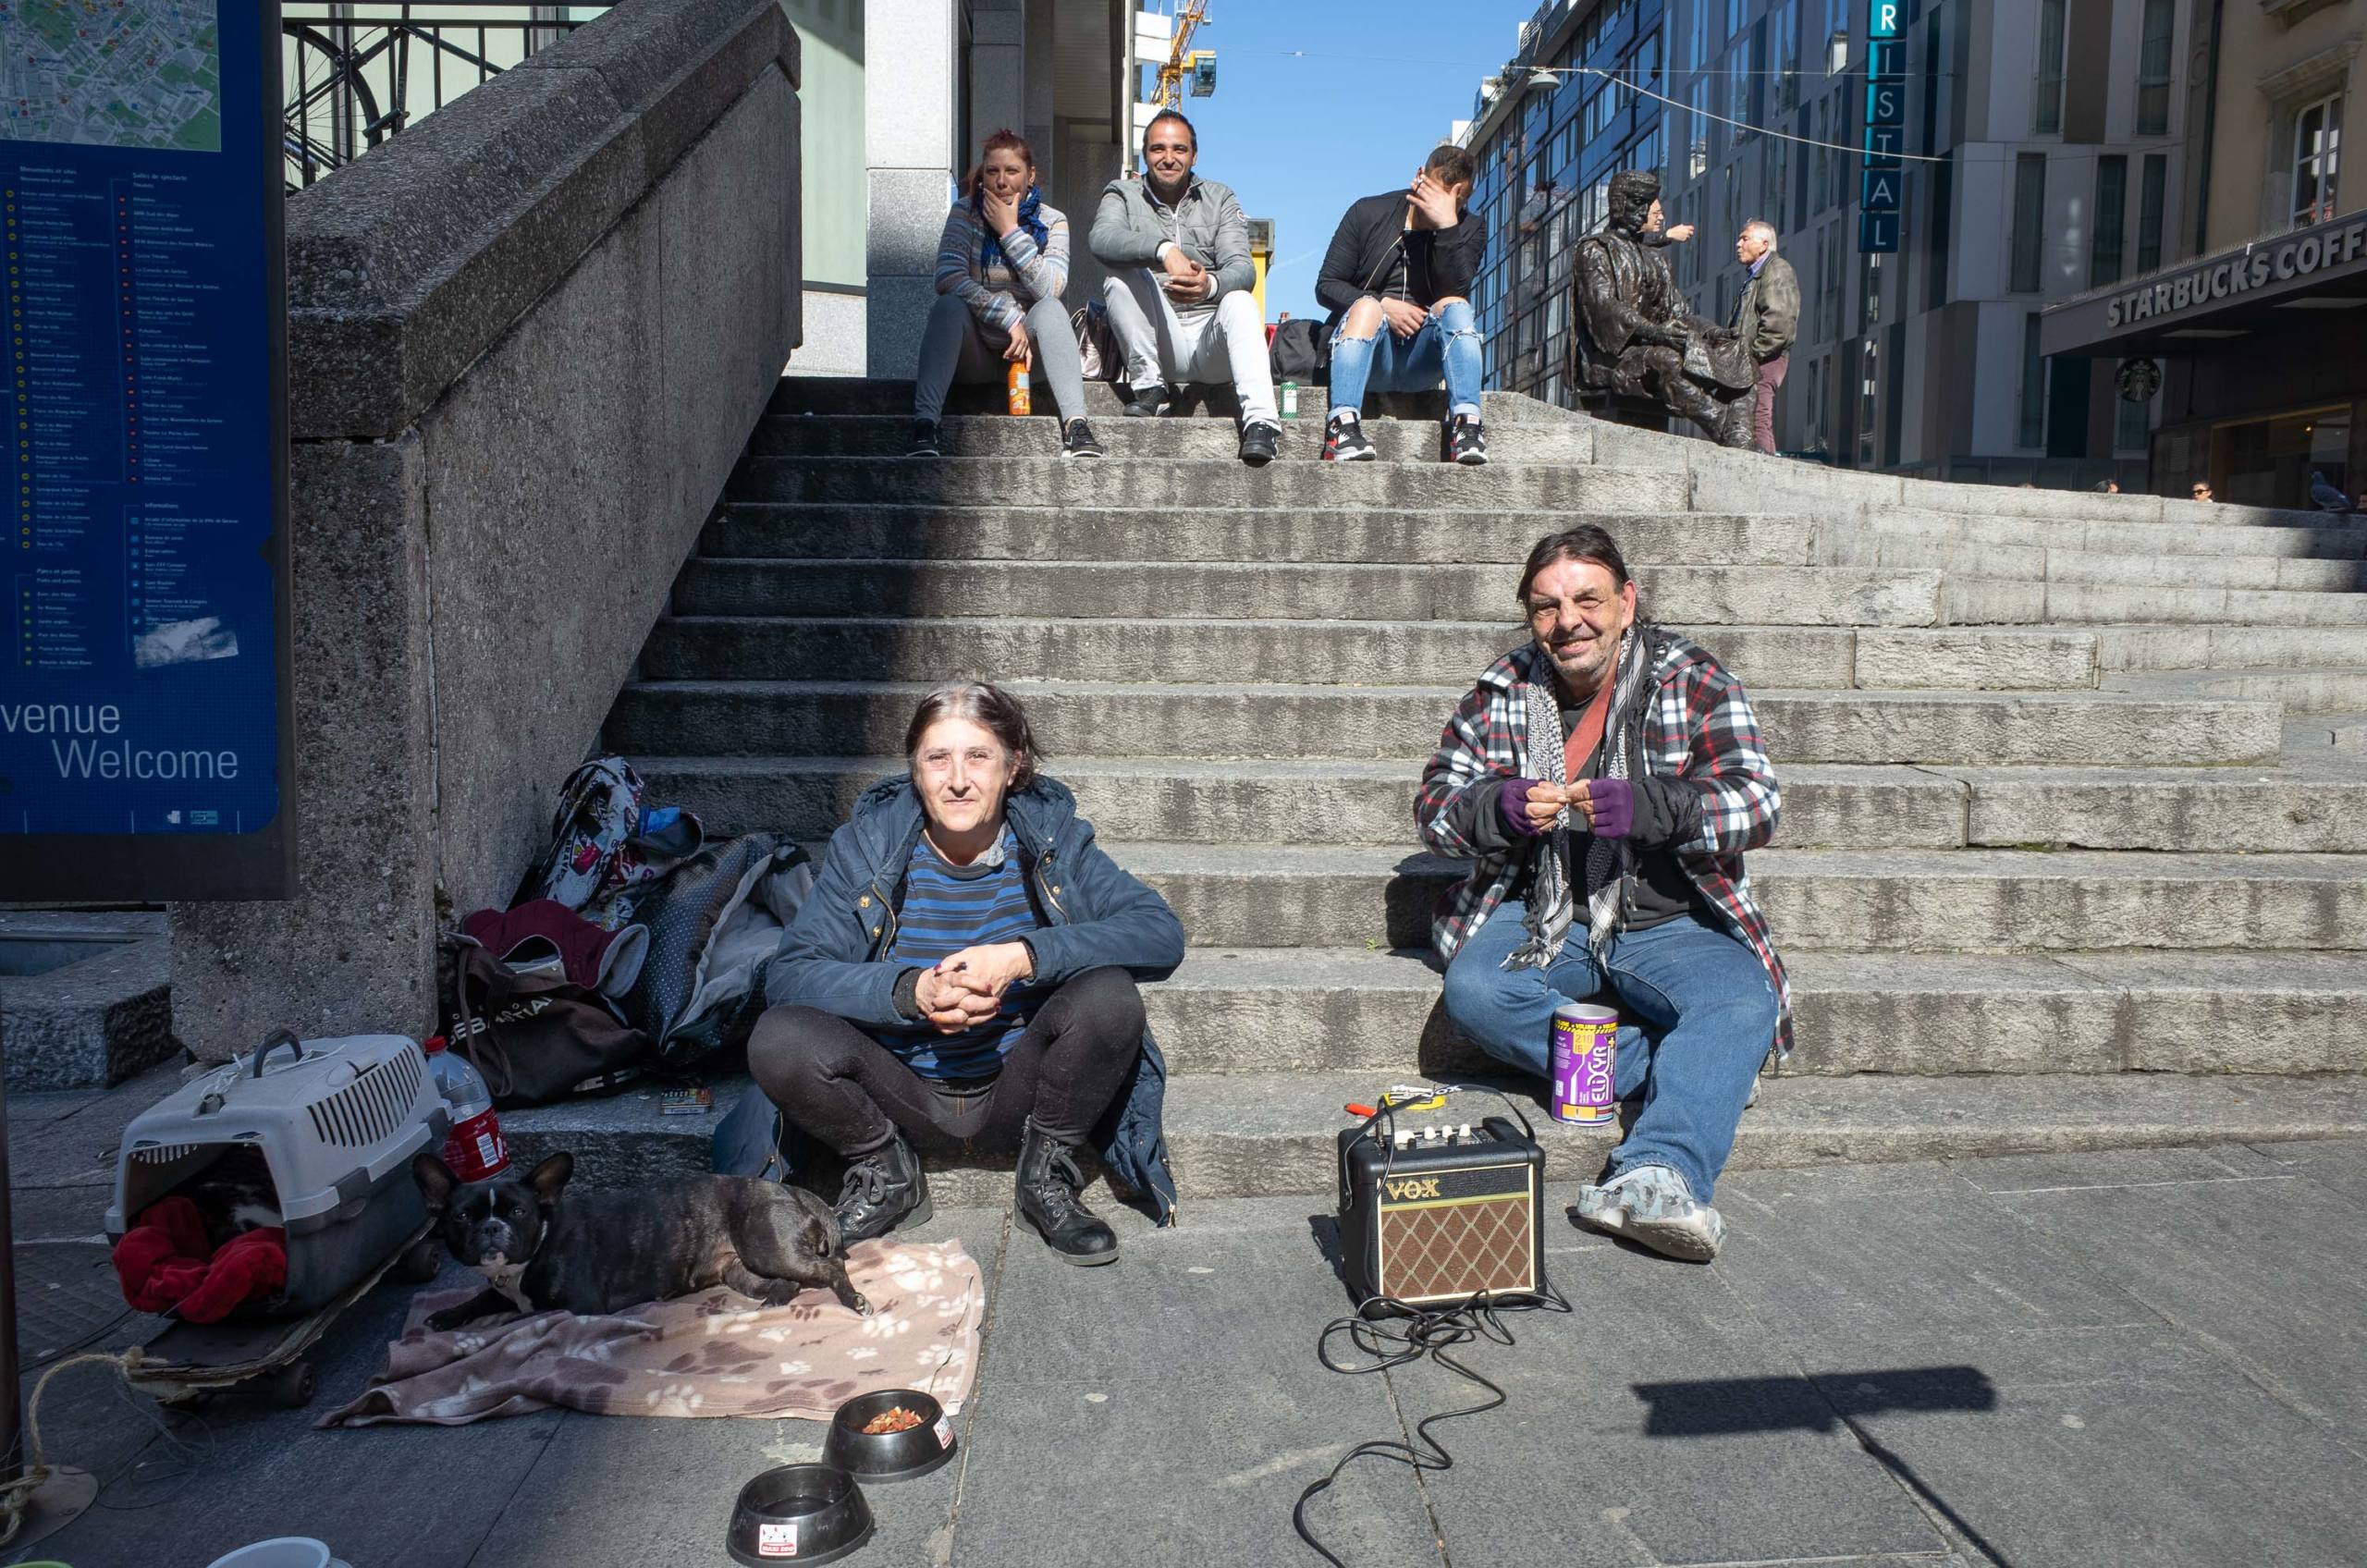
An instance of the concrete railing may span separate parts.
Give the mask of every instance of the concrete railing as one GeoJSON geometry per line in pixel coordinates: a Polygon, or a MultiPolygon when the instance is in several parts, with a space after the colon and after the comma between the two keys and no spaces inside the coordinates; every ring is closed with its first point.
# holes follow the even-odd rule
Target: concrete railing
{"type": "Polygon", "coordinates": [[[291,202],[287,221],[293,434],[292,525],[300,892],[288,902],[176,906],[173,913],[175,1029],[202,1057],[221,1058],[283,1025],[309,1035],[432,1024],[435,935],[460,913],[505,902],[544,834],[556,784],[589,748],[800,334],[798,38],[772,0],[630,0],[291,202]]]}

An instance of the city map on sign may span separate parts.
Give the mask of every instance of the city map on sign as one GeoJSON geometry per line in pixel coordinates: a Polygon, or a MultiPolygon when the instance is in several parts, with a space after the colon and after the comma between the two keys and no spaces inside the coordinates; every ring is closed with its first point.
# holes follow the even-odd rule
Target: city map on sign
{"type": "Polygon", "coordinates": [[[52,142],[215,153],[221,149],[218,37],[215,0],[0,0],[0,141],[52,142]]]}

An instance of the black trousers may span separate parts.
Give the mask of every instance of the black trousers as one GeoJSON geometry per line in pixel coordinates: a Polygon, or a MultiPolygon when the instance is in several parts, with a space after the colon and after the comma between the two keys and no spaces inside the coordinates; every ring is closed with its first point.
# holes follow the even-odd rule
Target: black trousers
{"type": "Polygon", "coordinates": [[[1081,1145],[1126,1081],[1140,1050],[1146,1015],[1138,989],[1125,970],[1108,966],[1073,976],[1045,999],[1005,1057],[1000,1075],[985,1084],[948,1084],[923,1078],[849,1020],[798,1004],[777,1006],[765,1012],[750,1037],[749,1069],[758,1085],[791,1121],[837,1153],[852,1158],[877,1150],[900,1131],[922,1148],[1017,1147],[1027,1117],[1061,1142],[1081,1145]]]}

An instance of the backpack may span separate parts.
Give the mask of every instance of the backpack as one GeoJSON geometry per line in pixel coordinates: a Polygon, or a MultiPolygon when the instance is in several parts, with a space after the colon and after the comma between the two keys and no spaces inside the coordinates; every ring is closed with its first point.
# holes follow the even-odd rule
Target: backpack
{"type": "Polygon", "coordinates": [[[642,1077],[650,1061],[649,1035],[622,1023],[597,993],[556,975],[513,971],[475,939],[455,932],[441,939],[438,977],[445,1033],[451,1050],[468,1060],[483,1075],[498,1110],[540,1105],[575,1095],[617,1093],[642,1077]]]}
{"type": "Polygon", "coordinates": [[[1275,381],[1290,380],[1306,384],[1319,380],[1328,370],[1328,340],[1319,323],[1308,318],[1295,318],[1280,324],[1269,350],[1270,368],[1275,381]]]}
{"type": "Polygon", "coordinates": [[[744,1038],[764,1009],[764,974],[785,930],[815,881],[816,869],[801,847],[768,834],[756,834],[711,843],[668,871],[637,907],[650,932],[649,949],[639,975],[625,999],[625,1017],[652,1040],[661,1065],[680,1070],[744,1038]]]}
{"type": "Polygon", "coordinates": [[[632,922],[649,884],[698,848],[704,834],[696,816],[677,808],[646,809],[643,780],[623,756],[598,755],[576,768],[562,784],[554,809],[547,850],[528,874],[518,903],[533,898],[550,898],[604,928],[614,930],[632,922]]]}
{"type": "Polygon", "coordinates": [[[1097,298],[1073,312],[1072,323],[1077,340],[1083,380],[1115,382],[1121,378],[1122,361],[1104,304],[1097,298]]]}

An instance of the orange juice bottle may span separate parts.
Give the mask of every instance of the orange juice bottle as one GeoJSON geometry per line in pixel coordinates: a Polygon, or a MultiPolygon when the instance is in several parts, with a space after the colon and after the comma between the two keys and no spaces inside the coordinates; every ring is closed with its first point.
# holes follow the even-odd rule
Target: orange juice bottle
{"type": "Polygon", "coordinates": [[[1024,360],[1009,361],[1007,378],[1008,412],[1015,416],[1025,416],[1031,412],[1031,387],[1028,361],[1024,360]]]}

